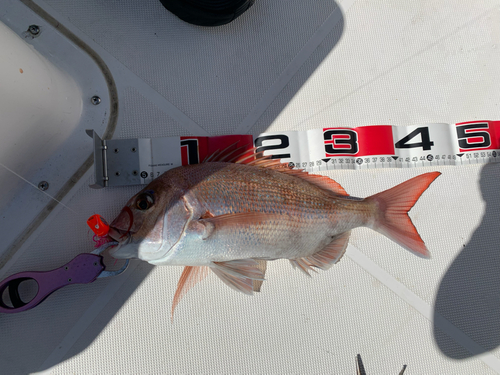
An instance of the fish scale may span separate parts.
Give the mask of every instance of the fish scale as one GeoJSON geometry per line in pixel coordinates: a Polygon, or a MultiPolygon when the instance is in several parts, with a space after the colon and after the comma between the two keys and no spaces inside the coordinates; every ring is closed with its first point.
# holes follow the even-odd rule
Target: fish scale
{"type": "MultiPolygon", "coordinates": [[[[335,202],[330,195],[323,190],[317,188],[313,191],[305,190],[301,181],[278,172],[262,170],[261,168],[230,164],[226,168],[234,168],[236,173],[229,176],[227,172],[221,175],[215,170],[211,171],[213,174],[206,184],[193,186],[192,190],[206,205],[207,210],[220,215],[225,213],[254,211],[274,213],[294,212],[299,211],[304,213],[319,214],[318,209],[330,210],[335,202]]],[[[189,179],[189,169],[186,169],[186,173],[189,179]]],[[[310,183],[306,187],[311,189],[310,183]]]]}

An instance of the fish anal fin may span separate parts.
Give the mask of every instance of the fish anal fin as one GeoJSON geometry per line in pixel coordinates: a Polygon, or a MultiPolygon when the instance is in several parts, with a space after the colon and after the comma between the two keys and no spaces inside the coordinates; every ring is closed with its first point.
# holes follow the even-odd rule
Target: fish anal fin
{"type": "Polygon", "coordinates": [[[209,266],[186,266],[184,269],[178,282],[176,291],[173,300],[171,312],[171,321],[173,321],[174,311],[176,307],[179,303],[183,296],[193,287],[199,282],[203,280],[207,276],[209,272],[209,266]]]}
{"type": "MultiPolygon", "coordinates": [[[[267,267],[267,261],[265,260],[256,260],[257,264],[258,264],[257,267],[262,273],[265,276],[266,271],[267,267]]],[[[253,291],[256,292],[260,292],[260,290],[264,280],[253,280],[253,291]]]]}
{"type": "Polygon", "coordinates": [[[314,268],[310,267],[313,266],[309,263],[303,258],[299,258],[297,259],[291,259],[289,260],[293,267],[296,268],[300,268],[298,269],[306,275],[306,276],[311,277],[309,271],[317,272],[314,268]]]}
{"type": "Polygon", "coordinates": [[[307,275],[310,276],[308,271],[316,271],[313,267],[325,270],[329,269],[334,264],[338,262],[345,252],[347,247],[350,235],[350,230],[336,236],[326,247],[312,255],[306,257],[290,260],[293,266],[298,268],[307,275]]]}

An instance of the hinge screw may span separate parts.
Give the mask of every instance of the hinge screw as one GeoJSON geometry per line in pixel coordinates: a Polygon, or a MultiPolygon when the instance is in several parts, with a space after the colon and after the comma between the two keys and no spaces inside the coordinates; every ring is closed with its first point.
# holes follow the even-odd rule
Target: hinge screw
{"type": "Polygon", "coordinates": [[[36,36],[40,33],[40,27],[37,25],[33,24],[28,27],[28,31],[31,35],[36,36]]]}
{"type": "Polygon", "coordinates": [[[46,181],[42,181],[38,184],[38,188],[42,191],[46,191],[48,189],[49,185],[50,184],[46,181]]]}
{"type": "Polygon", "coordinates": [[[101,102],[101,98],[98,96],[93,96],[91,99],[91,103],[94,105],[99,105],[101,102]]]}

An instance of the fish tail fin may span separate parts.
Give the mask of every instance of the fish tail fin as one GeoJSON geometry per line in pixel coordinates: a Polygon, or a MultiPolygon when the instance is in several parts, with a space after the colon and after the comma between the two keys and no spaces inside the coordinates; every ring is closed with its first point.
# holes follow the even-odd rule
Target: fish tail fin
{"type": "Polygon", "coordinates": [[[412,222],[408,214],[409,210],[413,207],[422,194],[429,186],[441,173],[439,172],[430,172],[413,178],[387,190],[369,197],[365,200],[375,203],[378,208],[376,217],[372,226],[373,229],[384,235],[406,249],[421,257],[429,258],[430,254],[412,222]]]}

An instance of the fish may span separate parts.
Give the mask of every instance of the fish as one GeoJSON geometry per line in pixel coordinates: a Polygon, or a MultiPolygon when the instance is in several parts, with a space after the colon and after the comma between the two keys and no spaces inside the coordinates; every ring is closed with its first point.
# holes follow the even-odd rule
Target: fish
{"type": "Polygon", "coordinates": [[[257,152],[253,149],[244,151],[238,149],[228,152],[217,152],[203,163],[173,168],[158,177],[130,199],[111,224],[108,235],[120,244],[110,251],[111,256],[118,259],[136,258],[160,266],[184,266],[172,304],[172,320],[175,308],[186,292],[212,272],[228,286],[247,295],[260,290],[269,260],[288,259],[293,266],[309,276],[311,271],[326,270],[339,261],[346,250],[352,228],[368,227],[382,234],[420,257],[429,258],[429,252],[408,214],[421,195],[441,173],[431,172],[417,176],[387,190],[365,198],[349,196],[339,183],[328,177],[309,173],[257,152]]]}

